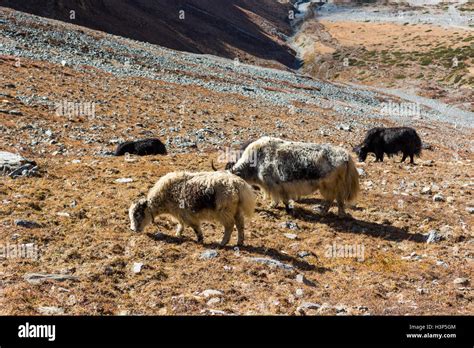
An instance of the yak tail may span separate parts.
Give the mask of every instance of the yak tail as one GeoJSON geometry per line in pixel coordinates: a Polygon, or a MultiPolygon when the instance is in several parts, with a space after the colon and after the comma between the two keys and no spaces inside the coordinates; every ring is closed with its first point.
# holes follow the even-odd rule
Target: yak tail
{"type": "Polygon", "coordinates": [[[357,198],[360,191],[359,180],[359,175],[357,169],[353,160],[351,156],[349,156],[349,160],[346,164],[346,168],[344,178],[345,183],[344,187],[345,189],[344,196],[344,200],[348,202],[354,202],[357,198]]]}
{"type": "Polygon", "coordinates": [[[213,160],[211,160],[211,166],[214,171],[218,171],[215,166],[213,160]]]}
{"type": "Polygon", "coordinates": [[[239,194],[239,212],[244,216],[249,218],[253,216],[255,209],[256,200],[255,195],[251,186],[246,183],[240,187],[239,194]]]}

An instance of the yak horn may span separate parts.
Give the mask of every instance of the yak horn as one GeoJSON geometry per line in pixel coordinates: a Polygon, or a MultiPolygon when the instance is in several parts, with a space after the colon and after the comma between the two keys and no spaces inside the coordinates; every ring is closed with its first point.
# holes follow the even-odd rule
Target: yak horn
{"type": "Polygon", "coordinates": [[[214,171],[218,171],[214,165],[214,163],[212,159],[211,162],[211,166],[214,171]]]}

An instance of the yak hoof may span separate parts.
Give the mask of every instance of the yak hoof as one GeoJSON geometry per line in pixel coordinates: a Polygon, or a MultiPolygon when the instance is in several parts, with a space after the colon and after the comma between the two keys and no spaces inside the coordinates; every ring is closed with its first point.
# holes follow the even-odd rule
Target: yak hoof
{"type": "Polygon", "coordinates": [[[346,212],[344,211],[338,211],[338,217],[341,218],[347,218],[351,216],[346,212]]]}
{"type": "Polygon", "coordinates": [[[324,206],[318,206],[313,209],[313,210],[318,214],[323,216],[328,214],[329,208],[330,207],[324,206]]]}

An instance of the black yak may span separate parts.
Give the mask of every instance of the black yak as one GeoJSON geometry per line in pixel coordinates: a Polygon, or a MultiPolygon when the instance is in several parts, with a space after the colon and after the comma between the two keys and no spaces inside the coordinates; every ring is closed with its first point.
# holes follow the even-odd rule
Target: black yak
{"type": "Polygon", "coordinates": [[[390,157],[401,152],[403,155],[401,162],[404,162],[407,157],[410,156],[410,163],[414,165],[414,156],[420,156],[422,148],[422,142],[416,131],[412,128],[408,127],[398,127],[392,128],[376,127],[368,131],[364,140],[360,145],[356,146],[353,150],[358,155],[360,163],[366,160],[368,153],[374,153],[376,157],[376,161],[382,161],[383,163],[384,154],[386,154],[390,157]]]}
{"type": "Polygon", "coordinates": [[[146,139],[134,141],[129,141],[119,144],[115,152],[115,156],[122,156],[126,153],[132,154],[140,156],[153,155],[166,155],[167,153],[165,145],[157,138],[149,138],[151,139],[146,139]]]}
{"type": "Polygon", "coordinates": [[[351,202],[355,200],[359,191],[359,176],[353,161],[348,152],[344,149],[327,144],[319,144],[287,141],[277,138],[263,137],[249,145],[235,165],[231,168],[230,172],[241,177],[250,184],[260,187],[267,197],[271,198],[275,207],[281,200],[289,213],[289,201],[298,199],[319,190],[325,201],[323,213],[327,212],[332,202],[336,199],[338,206],[338,212],[341,217],[345,215],[344,206],[346,202],[351,202]]]}

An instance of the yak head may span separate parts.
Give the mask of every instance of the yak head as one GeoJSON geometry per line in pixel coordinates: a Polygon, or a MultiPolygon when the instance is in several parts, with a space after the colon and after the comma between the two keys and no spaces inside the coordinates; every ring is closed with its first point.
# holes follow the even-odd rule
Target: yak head
{"type": "Polygon", "coordinates": [[[147,225],[153,221],[153,216],[150,208],[149,207],[148,202],[145,198],[141,198],[136,202],[132,204],[129,210],[129,215],[131,224],[130,229],[135,232],[142,232],[147,225]]]}
{"type": "Polygon", "coordinates": [[[353,148],[353,150],[358,156],[359,162],[363,162],[366,160],[369,150],[368,148],[364,143],[353,148]]]}
{"type": "Polygon", "coordinates": [[[250,183],[254,182],[256,178],[257,170],[256,166],[252,165],[251,163],[247,162],[240,163],[240,160],[239,163],[235,164],[231,167],[229,171],[233,174],[238,176],[250,183]]]}

